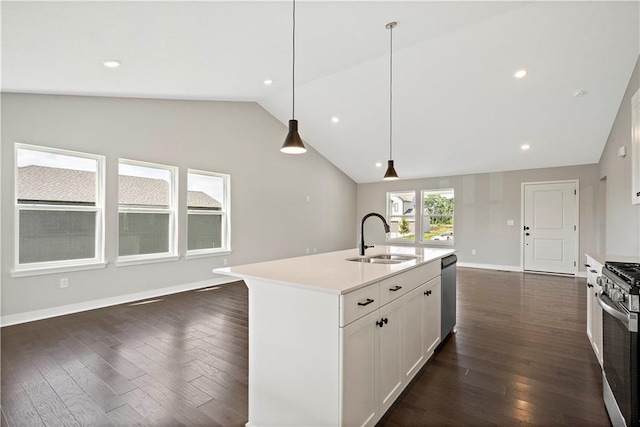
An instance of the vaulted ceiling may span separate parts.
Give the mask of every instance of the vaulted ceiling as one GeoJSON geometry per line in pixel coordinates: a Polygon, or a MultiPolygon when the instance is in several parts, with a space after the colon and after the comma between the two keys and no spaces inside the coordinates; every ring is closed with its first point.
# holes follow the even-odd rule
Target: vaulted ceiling
{"type": "MultiPolygon", "coordinates": [[[[394,30],[393,155],[401,179],[580,164],[598,162],[640,51],[640,9],[638,1],[497,2],[417,1],[297,1],[296,114],[303,139],[357,182],[380,181],[389,155],[389,33],[384,24],[396,20],[399,26],[394,30]],[[513,78],[518,69],[528,70],[524,79],[513,78]],[[522,144],[530,144],[530,150],[520,150],[522,144]]],[[[285,125],[291,117],[291,2],[101,2],[17,2],[2,2],[2,91],[17,92],[183,99],[256,101],[285,125]],[[123,64],[117,69],[104,68],[102,61],[115,58],[123,64]]],[[[283,141],[274,141],[275,150],[283,141]]]]}

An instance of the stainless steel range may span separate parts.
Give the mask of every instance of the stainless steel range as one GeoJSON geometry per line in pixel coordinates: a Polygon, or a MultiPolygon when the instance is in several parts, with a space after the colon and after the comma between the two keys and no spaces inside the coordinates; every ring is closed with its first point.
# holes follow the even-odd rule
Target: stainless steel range
{"type": "Polygon", "coordinates": [[[603,290],[597,297],[598,303],[604,309],[603,320],[603,394],[606,407],[613,426],[640,426],[640,395],[639,391],[640,375],[638,337],[638,319],[640,312],[640,264],[630,263],[606,262],[599,280],[603,290]]]}

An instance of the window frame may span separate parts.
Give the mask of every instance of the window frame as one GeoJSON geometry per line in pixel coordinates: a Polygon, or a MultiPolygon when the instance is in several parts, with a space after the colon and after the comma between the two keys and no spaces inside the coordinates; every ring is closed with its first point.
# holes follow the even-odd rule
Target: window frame
{"type": "Polygon", "coordinates": [[[17,277],[99,268],[106,267],[105,256],[105,156],[62,149],[21,143],[14,143],[14,192],[13,196],[14,210],[14,258],[12,276],[17,277]],[[37,203],[18,203],[18,150],[28,150],[87,159],[96,161],[95,206],[90,206],[37,203]],[[69,260],[45,261],[24,264],[20,264],[20,215],[21,211],[48,211],[71,212],[95,212],[95,240],[94,257],[69,260]]]}
{"type": "Polygon", "coordinates": [[[421,214],[420,219],[421,230],[420,235],[420,243],[425,245],[440,246],[455,246],[455,189],[453,188],[439,188],[437,189],[424,189],[420,191],[420,210],[421,214]],[[449,193],[453,194],[453,212],[449,215],[436,215],[439,217],[451,217],[453,225],[452,231],[453,235],[451,240],[425,240],[424,238],[425,230],[430,230],[430,224],[425,224],[424,221],[424,200],[426,196],[436,194],[444,195],[442,194],[449,193]]]}
{"type": "Polygon", "coordinates": [[[185,225],[185,236],[186,257],[190,258],[211,255],[223,255],[231,253],[231,232],[230,213],[231,209],[230,194],[230,175],[221,173],[192,169],[187,169],[187,195],[185,198],[186,218],[185,225]],[[202,210],[188,209],[188,194],[189,174],[209,176],[223,179],[223,194],[222,209],[219,211],[213,211],[209,212],[202,210]],[[221,248],[189,249],[189,215],[202,215],[221,216],[221,244],[221,248]]]}
{"type": "Polygon", "coordinates": [[[120,266],[125,265],[133,265],[151,262],[173,261],[179,259],[178,252],[178,228],[177,224],[178,214],[177,210],[178,192],[178,167],[174,166],[135,160],[120,158],[118,160],[118,177],[117,194],[116,198],[118,214],[117,215],[116,235],[117,247],[116,252],[117,256],[116,261],[116,265],[120,266]],[[169,214],[168,239],[168,251],[148,254],[125,255],[123,256],[119,255],[120,243],[120,213],[130,213],[169,214]],[[121,205],[119,201],[120,193],[120,188],[119,181],[121,164],[164,170],[170,172],[169,193],[169,205],[167,208],[151,207],[135,207],[128,205],[121,205]]]}
{"type": "MultiPolygon", "coordinates": [[[[395,238],[389,237],[389,233],[386,234],[385,239],[386,242],[396,244],[415,245],[417,238],[419,225],[416,219],[415,214],[419,207],[416,198],[417,194],[417,190],[395,190],[393,191],[388,191],[386,194],[386,219],[390,226],[391,224],[391,218],[392,216],[390,199],[392,194],[405,193],[413,193],[414,197],[414,206],[413,210],[414,226],[414,239],[399,238],[395,238]]],[[[405,217],[405,215],[401,215],[399,216],[405,217]]]]}

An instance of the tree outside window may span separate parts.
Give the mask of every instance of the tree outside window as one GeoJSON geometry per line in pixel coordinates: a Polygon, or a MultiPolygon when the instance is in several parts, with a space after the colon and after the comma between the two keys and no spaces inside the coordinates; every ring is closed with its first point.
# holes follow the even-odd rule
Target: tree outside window
{"type": "Polygon", "coordinates": [[[423,242],[427,243],[453,244],[454,238],[454,189],[440,189],[438,190],[426,190],[422,191],[423,203],[423,242]]]}

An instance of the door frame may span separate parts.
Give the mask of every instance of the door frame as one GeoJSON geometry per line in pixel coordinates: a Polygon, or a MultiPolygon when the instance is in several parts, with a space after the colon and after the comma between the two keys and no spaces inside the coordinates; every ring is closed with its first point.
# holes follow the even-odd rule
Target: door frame
{"type": "MultiPolygon", "coordinates": [[[[580,201],[579,196],[580,192],[579,183],[579,179],[571,179],[569,180],[541,181],[529,182],[521,182],[521,209],[520,232],[520,265],[521,271],[525,272],[524,265],[524,230],[523,230],[525,219],[525,185],[552,184],[559,184],[574,183],[576,192],[575,207],[575,217],[576,235],[574,251],[575,261],[573,276],[578,278],[579,270],[579,259],[580,231],[580,201]]],[[[553,273],[535,272],[541,274],[548,274],[566,276],[568,274],[560,273],[553,273]]]]}

